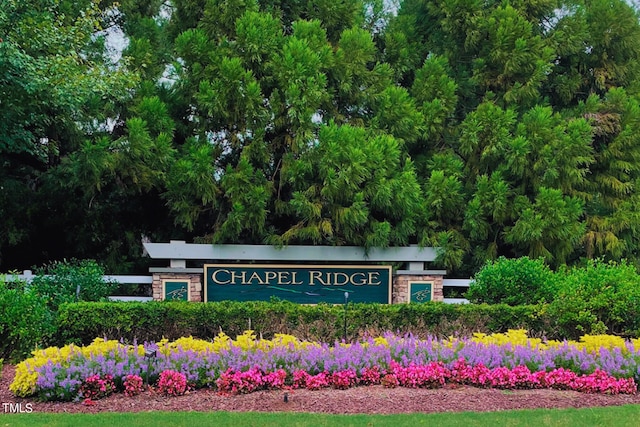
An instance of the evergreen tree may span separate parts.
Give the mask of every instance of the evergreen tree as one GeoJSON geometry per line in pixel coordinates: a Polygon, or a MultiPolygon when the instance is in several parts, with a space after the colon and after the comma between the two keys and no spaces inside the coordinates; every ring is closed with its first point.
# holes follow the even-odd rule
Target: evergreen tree
{"type": "Polygon", "coordinates": [[[199,241],[288,244],[293,243],[378,246],[415,242],[423,212],[420,188],[411,162],[402,149],[419,139],[421,114],[407,90],[394,86],[391,68],[378,62],[374,36],[365,29],[367,21],[364,6],[358,2],[330,2],[285,9],[272,4],[243,3],[211,2],[205,5],[199,20],[176,37],[176,50],[184,62],[181,89],[192,92],[194,138],[188,145],[186,158],[177,161],[169,176],[166,198],[179,223],[190,228],[198,225],[199,241]],[[206,178],[201,174],[184,175],[185,169],[207,172],[206,178]]]}
{"type": "Polygon", "coordinates": [[[142,237],[163,241],[179,238],[204,242],[386,246],[416,243],[441,247],[440,264],[455,274],[468,275],[491,259],[504,255],[542,257],[555,266],[583,257],[638,258],[640,141],[638,125],[640,29],[636,8],[623,0],[405,0],[395,9],[382,0],[301,1],[249,0],[123,0],[118,3],[88,0],[4,0],[0,17],[0,267],[21,268],[50,259],[85,257],[105,259],[111,271],[135,270],[142,237]],[[109,51],[107,40],[115,33],[122,34],[122,52],[109,51]]]}
{"type": "Polygon", "coordinates": [[[0,265],[30,267],[25,262],[43,261],[52,256],[58,256],[57,239],[65,240],[67,222],[60,218],[63,227],[47,227],[49,219],[62,216],[61,212],[76,202],[65,191],[64,182],[50,182],[51,175],[69,154],[78,150],[87,136],[99,133],[106,124],[111,105],[125,98],[136,78],[115,67],[110,58],[104,55],[104,34],[100,25],[107,11],[100,10],[96,3],[90,1],[36,0],[20,1],[4,0],[0,9],[0,164],[0,219],[0,265]]]}

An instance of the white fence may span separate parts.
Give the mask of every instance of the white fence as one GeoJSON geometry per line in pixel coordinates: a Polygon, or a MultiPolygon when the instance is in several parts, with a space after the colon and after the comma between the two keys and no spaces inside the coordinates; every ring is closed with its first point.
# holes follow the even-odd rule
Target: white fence
{"type": "MultiPolygon", "coordinates": [[[[134,275],[106,275],[102,277],[109,281],[114,281],[121,284],[129,284],[133,285],[140,284],[146,284],[151,286],[152,282],[152,276],[134,275]]],[[[471,281],[470,279],[443,279],[443,287],[454,287],[459,288],[462,293],[467,290],[471,281]]],[[[31,270],[25,270],[21,275],[6,275],[4,279],[8,281],[17,280],[23,280],[29,283],[34,276],[31,270]]],[[[153,297],[131,296],[110,296],[109,299],[115,301],[152,301],[153,297]]],[[[454,304],[468,303],[468,300],[463,298],[445,298],[443,302],[454,304]]]]}
{"type": "MultiPolygon", "coordinates": [[[[134,285],[143,284],[151,286],[153,281],[152,276],[136,275],[106,275],[102,277],[106,281],[112,281],[121,284],[129,284],[134,285]]],[[[9,281],[20,280],[26,281],[28,284],[35,276],[31,270],[26,270],[22,273],[24,274],[14,275],[9,274],[5,275],[5,280],[9,281]]],[[[133,296],[110,296],[109,299],[113,301],[152,301],[153,297],[133,296]]]]}
{"type": "MultiPolygon", "coordinates": [[[[121,284],[147,284],[151,287],[153,280],[152,276],[144,276],[122,275],[107,275],[103,276],[104,280],[114,281],[121,284]]],[[[148,301],[152,301],[154,297],[132,296],[110,296],[109,299],[113,301],[139,301],[143,302],[148,301]]]]}
{"type": "MultiPolygon", "coordinates": [[[[471,279],[443,279],[443,287],[453,287],[458,288],[462,294],[468,290],[471,279]]],[[[462,304],[470,302],[464,298],[444,298],[444,303],[462,304]]]]}

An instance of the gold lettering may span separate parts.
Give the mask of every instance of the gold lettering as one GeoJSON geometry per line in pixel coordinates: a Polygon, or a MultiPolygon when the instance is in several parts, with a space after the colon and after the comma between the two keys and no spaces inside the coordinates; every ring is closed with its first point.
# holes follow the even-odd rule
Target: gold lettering
{"type": "Polygon", "coordinates": [[[350,276],[350,283],[357,286],[360,285],[364,285],[368,282],[366,282],[366,277],[365,273],[359,272],[360,273],[355,273],[350,276]],[[355,279],[356,276],[361,276],[361,279],[357,281],[355,279]]]}
{"type": "Polygon", "coordinates": [[[263,281],[258,272],[253,272],[249,278],[249,283],[251,283],[255,280],[259,281],[258,282],[258,284],[263,285],[268,284],[264,281],[263,281]]]}
{"type": "Polygon", "coordinates": [[[317,279],[319,283],[323,285],[327,285],[326,281],[321,280],[322,272],[318,271],[310,271],[310,285],[315,285],[315,279],[317,279]]]}
{"type": "MultiPolygon", "coordinates": [[[[218,269],[213,269],[210,275],[212,282],[218,285],[266,285],[270,284],[287,285],[304,285],[304,280],[299,277],[299,271],[282,271],[278,270],[266,271],[260,270],[251,272],[244,270],[218,269]]],[[[309,270],[309,286],[319,285],[326,286],[343,286],[349,284],[357,286],[367,285],[372,286],[378,286],[382,284],[380,272],[376,271],[347,273],[343,272],[325,272],[318,270],[309,270]]]]}
{"type": "Polygon", "coordinates": [[[346,273],[340,272],[336,272],[334,273],[334,277],[333,284],[336,286],[342,286],[348,283],[349,283],[349,277],[346,273]],[[339,282],[339,276],[343,280],[339,282]]]}
{"type": "Polygon", "coordinates": [[[211,276],[213,282],[219,285],[223,285],[231,283],[230,282],[230,280],[223,281],[218,279],[218,274],[221,273],[225,273],[228,275],[230,274],[229,270],[224,269],[220,269],[214,271],[211,276]]]}
{"type": "Polygon", "coordinates": [[[373,286],[381,285],[381,283],[379,279],[379,272],[369,272],[368,275],[368,285],[375,285],[373,286]],[[377,281],[375,283],[374,280],[374,276],[377,281]]]}
{"type": "Polygon", "coordinates": [[[301,281],[297,282],[296,280],[298,271],[293,271],[292,274],[292,283],[290,284],[296,285],[300,285],[304,283],[301,281]]]}
{"type": "Polygon", "coordinates": [[[246,281],[246,271],[242,270],[239,275],[238,272],[234,271],[231,272],[231,280],[235,286],[237,283],[237,279],[241,279],[240,285],[246,285],[251,284],[246,281]]]}
{"type": "Polygon", "coordinates": [[[279,271],[278,274],[278,285],[286,285],[291,284],[291,280],[286,281],[290,274],[290,272],[284,271],[279,271]]]}

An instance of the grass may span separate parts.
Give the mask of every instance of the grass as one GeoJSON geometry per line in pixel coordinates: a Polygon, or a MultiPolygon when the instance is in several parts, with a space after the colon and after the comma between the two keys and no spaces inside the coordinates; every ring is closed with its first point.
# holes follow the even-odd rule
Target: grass
{"type": "Polygon", "coordinates": [[[436,426],[440,427],[455,426],[564,426],[637,426],[640,421],[640,405],[615,406],[617,407],[548,410],[544,409],[477,413],[473,412],[426,414],[373,415],[336,415],[297,413],[285,413],[183,412],[106,413],[94,414],[56,414],[44,413],[6,414],[0,417],[0,427],[41,426],[53,427],[72,426],[89,426],[104,427],[116,425],[134,425],[138,427],[154,427],[205,426],[228,427],[251,426],[270,427],[293,426],[297,427],[336,426],[364,426],[368,427],[381,426],[436,426]]]}

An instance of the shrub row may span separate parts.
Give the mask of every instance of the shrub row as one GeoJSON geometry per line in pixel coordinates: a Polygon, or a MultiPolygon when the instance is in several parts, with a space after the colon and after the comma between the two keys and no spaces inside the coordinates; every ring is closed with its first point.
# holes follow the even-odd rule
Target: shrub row
{"type": "Polygon", "coordinates": [[[300,305],[284,301],[270,302],[226,302],[213,303],[153,302],[142,303],[124,302],[73,303],[61,305],[58,321],[60,344],[73,342],[86,345],[96,337],[104,337],[132,342],[156,341],[162,338],[176,339],[187,335],[210,340],[222,330],[231,337],[250,328],[267,339],[278,333],[291,334],[303,339],[327,342],[344,339],[346,314],[347,340],[367,335],[376,336],[388,331],[425,335],[430,334],[438,336],[467,335],[477,331],[489,333],[505,331],[510,328],[524,328],[534,333],[543,333],[547,327],[539,306],[477,305],[453,305],[438,303],[388,305],[378,304],[350,304],[346,307],[339,305],[318,304],[314,306],[300,305]]]}
{"type": "Polygon", "coordinates": [[[625,262],[606,262],[602,260],[588,260],[581,266],[562,268],[554,272],[547,267],[542,259],[531,259],[524,257],[516,259],[501,258],[489,262],[477,273],[466,296],[473,303],[505,303],[511,305],[536,304],[546,304],[544,310],[545,315],[554,320],[554,333],[564,337],[572,338],[582,334],[594,334],[605,333],[636,337],[640,335],[640,275],[635,267],[625,262]]]}

